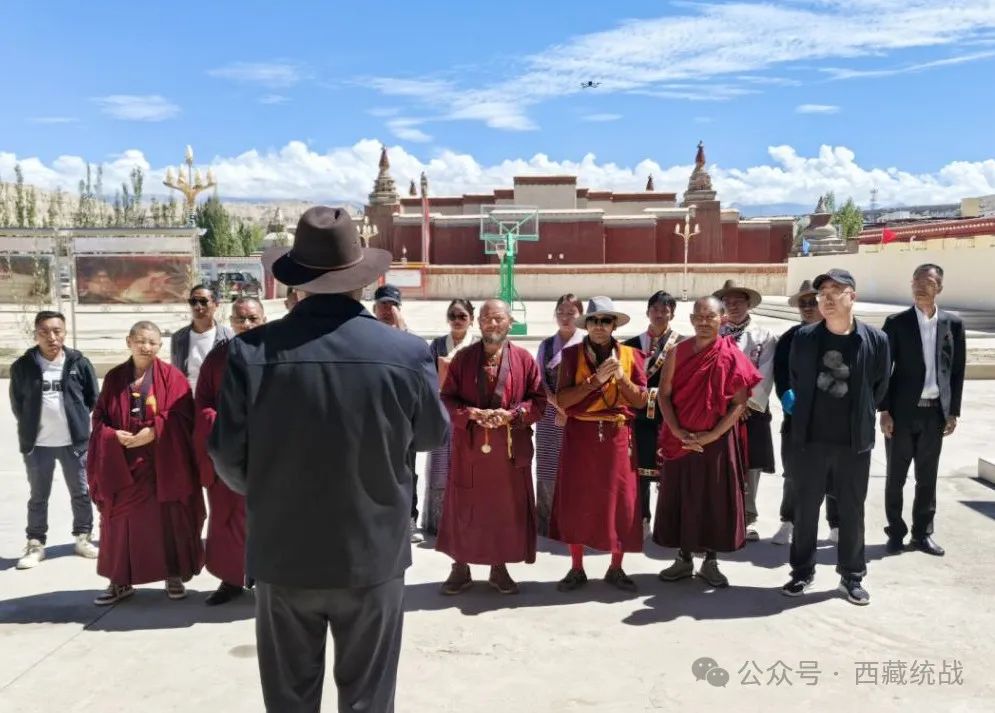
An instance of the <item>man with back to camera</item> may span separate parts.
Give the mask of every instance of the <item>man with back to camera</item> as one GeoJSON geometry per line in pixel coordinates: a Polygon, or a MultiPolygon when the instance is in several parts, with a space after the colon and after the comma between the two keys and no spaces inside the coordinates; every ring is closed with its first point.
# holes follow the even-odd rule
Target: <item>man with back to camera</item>
{"type": "Polygon", "coordinates": [[[435,362],[425,341],[380,324],[359,302],[363,287],[376,281],[390,266],[390,252],[362,247],[355,225],[345,209],[316,206],[302,214],[291,249],[274,249],[263,258],[274,278],[294,287],[301,300],[287,316],[248,331],[231,341],[209,452],[219,475],[233,491],[247,495],[247,569],[256,579],[256,629],[260,674],[266,710],[277,713],[320,710],[327,634],[330,626],[335,649],[334,677],[339,692],[338,710],[393,713],[404,610],[404,571],[411,563],[410,532],[411,476],[405,461],[410,450],[427,451],[446,442],[450,420],[439,400],[435,362]]]}

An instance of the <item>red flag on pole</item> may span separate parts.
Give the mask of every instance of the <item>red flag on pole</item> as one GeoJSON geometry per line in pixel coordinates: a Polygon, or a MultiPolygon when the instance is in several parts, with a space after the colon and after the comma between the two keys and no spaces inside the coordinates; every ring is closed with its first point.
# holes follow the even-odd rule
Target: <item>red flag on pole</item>
{"type": "Polygon", "coordinates": [[[882,235],[881,244],[886,244],[897,240],[898,238],[897,233],[885,227],[882,231],[882,235]]]}

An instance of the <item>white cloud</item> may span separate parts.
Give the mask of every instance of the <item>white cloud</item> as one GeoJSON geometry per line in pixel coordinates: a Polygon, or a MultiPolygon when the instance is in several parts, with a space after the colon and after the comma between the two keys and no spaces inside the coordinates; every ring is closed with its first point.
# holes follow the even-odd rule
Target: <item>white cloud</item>
{"type": "Polygon", "coordinates": [[[305,78],[305,71],[299,64],[283,61],[273,62],[234,62],[223,67],[208,70],[208,74],[213,77],[227,79],[243,83],[257,84],[272,88],[283,88],[293,86],[305,78]]]}
{"type": "Polygon", "coordinates": [[[817,104],[803,104],[796,106],[795,113],[802,114],[836,114],[840,112],[840,107],[835,105],[817,104]]]}
{"type": "Polygon", "coordinates": [[[419,143],[428,142],[432,140],[432,136],[417,128],[418,124],[422,123],[421,120],[408,118],[397,118],[387,121],[387,125],[393,135],[402,140],[419,143]]]}
{"type": "Polygon", "coordinates": [[[613,122],[622,119],[624,115],[612,113],[596,113],[594,114],[589,114],[582,117],[583,120],[589,122],[613,122]]]}
{"type": "Polygon", "coordinates": [[[289,98],[285,96],[277,94],[268,94],[260,97],[259,102],[263,104],[270,105],[280,104],[288,102],[289,98]]]}
{"type": "Polygon", "coordinates": [[[367,113],[372,116],[381,118],[395,116],[400,112],[400,109],[395,107],[376,107],[368,110],[367,113]]]}
{"type": "Polygon", "coordinates": [[[115,118],[123,120],[157,122],[170,119],[180,114],[180,107],[159,95],[112,95],[93,99],[101,106],[104,113],[115,118]]]}
{"type": "MultiPolygon", "coordinates": [[[[929,173],[912,173],[896,167],[863,167],[849,148],[822,146],[816,156],[800,156],[792,146],[772,146],[765,164],[739,168],[713,164],[708,167],[720,199],[725,204],[754,205],[780,203],[813,204],[819,195],[831,189],[840,198],[851,196],[860,204],[867,205],[872,189],[877,188],[879,205],[950,203],[966,196],[995,194],[995,159],[952,162],[929,173]]],[[[255,198],[365,201],[376,175],[381,141],[365,139],[320,153],[300,141],[292,141],[279,150],[251,150],[231,157],[216,157],[200,165],[200,169],[213,168],[222,198],[255,198]]],[[[682,193],[693,165],[694,146],[688,148],[688,164],[663,166],[648,157],[631,166],[599,161],[593,153],[576,160],[555,160],[544,154],[485,164],[468,154],[443,149],[426,160],[400,146],[388,147],[393,176],[400,187],[426,171],[434,195],[472,193],[510,186],[515,175],[558,174],[578,175],[580,185],[596,189],[643,190],[647,174],[652,173],[657,190],[682,193]]],[[[85,171],[85,158],[64,155],[47,164],[37,158],[0,152],[0,174],[8,181],[15,163],[21,163],[27,181],[49,190],[59,186],[72,193],[85,171]]],[[[120,185],[135,164],[146,170],[146,192],[164,194],[161,184],[166,166],[151,167],[141,151],[131,149],[104,162],[104,184],[109,187],[120,185]]]]}
{"type": "Polygon", "coordinates": [[[963,55],[922,63],[887,69],[859,69],[823,68],[821,71],[829,75],[833,79],[878,78],[894,76],[904,74],[920,72],[941,67],[952,66],[978,61],[995,57],[995,50],[963,55]]]}
{"type": "MultiPolygon", "coordinates": [[[[955,4],[930,0],[801,0],[780,4],[758,0],[723,3],[677,3],[683,14],[622,22],[607,30],[571,37],[523,59],[517,73],[512,66],[505,81],[474,86],[436,78],[375,78],[362,83],[385,95],[407,98],[429,108],[441,118],[479,120],[494,128],[517,130],[536,128],[527,113],[532,106],[554,98],[577,94],[583,81],[599,81],[599,93],[637,92],[675,101],[723,101],[759,91],[767,85],[793,86],[799,81],[766,74],[774,69],[813,71],[823,62],[885,57],[913,48],[954,47],[989,42],[995,30],[995,3],[990,0],[958,0],[955,4]]],[[[918,66],[916,71],[950,64],[956,60],[942,60],[918,66]]],[[[958,62],[982,59],[982,51],[958,62]]],[[[871,71],[860,68],[838,72],[871,71]]]]}
{"type": "Polygon", "coordinates": [[[50,116],[46,117],[33,117],[28,119],[29,122],[37,124],[51,125],[76,123],[80,121],[77,117],[56,116],[50,116]]]}

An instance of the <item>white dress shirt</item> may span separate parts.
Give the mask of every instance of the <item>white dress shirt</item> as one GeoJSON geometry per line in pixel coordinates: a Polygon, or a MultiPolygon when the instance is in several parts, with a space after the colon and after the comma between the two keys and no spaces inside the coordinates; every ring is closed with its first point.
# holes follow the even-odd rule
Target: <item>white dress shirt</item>
{"type": "Polygon", "coordinates": [[[932,317],[927,317],[919,308],[915,307],[922,345],[925,370],[925,376],[920,399],[938,399],[940,395],[940,390],[938,385],[936,365],[938,308],[934,308],[934,313],[932,317]]]}

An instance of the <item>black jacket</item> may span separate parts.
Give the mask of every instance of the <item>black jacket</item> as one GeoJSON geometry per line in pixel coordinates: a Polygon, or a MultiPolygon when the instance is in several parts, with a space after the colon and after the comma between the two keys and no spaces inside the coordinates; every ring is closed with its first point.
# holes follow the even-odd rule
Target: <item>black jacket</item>
{"type": "MultiPolygon", "coordinates": [[[[914,413],[921,395],[925,378],[925,363],[923,357],[921,334],[915,307],[886,318],[883,330],[889,338],[892,369],[888,392],[881,409],[889,412],[894,420],[899,423],[907,422],[914,413]]],[[[938,309],[937,314],[936,375],[940,393],[939,397],[945,418],[960,415],[966,359],[966,342],[963,323],[959,317],[938,309]]]]}
{"type": "MultiPolygon", "coordinates": [[[[860,453],[873,449],[876,427],[875,419],[877,407],[886,397],[890,372],[890,362],[888,338],[883,331],[854,319],[854,326],[858,344],[850,369],[849,391],[853,396],[851,400],[851,445],[854,452],[860,453]]],[[[827,329],[824,321],[816,324],[802,326],[793,335],[790,353],[790,388],[794,390],[795,402],[792,417],[791,443],[803,446],[813,440],[809,431],[814,403],[821,341],[827,329]]]]}
{"type": "MultiPolygon", "coordinates": [[[[790,354],[791,346],[795,334],[805,323],[800,323],[791,327],[779,337],[775,348],[774,363],[774,387],[776,396],[781,399],[790,388],[790,354]]],[[[783,413],[781,435],[790,435],[792,419],[791,414],[783,413]]]]}
{"type": "Polygon", "coordinates": [[[341,295],[313,295],[300,302],[286,317],[248,331],[230,342],[229,360],[218,403],[218,415],[208,446],[218,474],[232,489],[247,496],[247,569],[264,582],[302,588],[355,588],[371,586],[402,575],[411,562],[409,527],[413,482],[404,458],[409,450],[427,451],[446,442],[450,419],[439,399],[436,366],[425,341],[378,322],[358,302],[341,295]]]}
{"type": "MultiPolygon", "coordinates": [[[[73,445],[77,448],[86,447],[90,434],[90,415],[99,394],[98,381],[93,367],[89,360],[76,350],[64,348],[65,357],[62,375],[63,401],[73,445]]],[[[11,365],[9,390],[11,406],[17,422],[20,453],[28,453],[34,448],[40,426],[42,393],[42,373],[35,356],[40,350],[34,346],[11,365]]]]}

